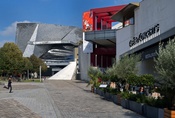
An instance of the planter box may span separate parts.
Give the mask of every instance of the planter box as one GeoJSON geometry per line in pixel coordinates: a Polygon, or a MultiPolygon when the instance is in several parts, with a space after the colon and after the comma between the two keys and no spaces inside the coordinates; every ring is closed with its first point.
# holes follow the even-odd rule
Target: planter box
{"type": "Polygon", "coordinates": [[[98,88],[97,87],[96,92],[97,94],[101,96],[105,95],[104,94],[103,90],[102,90],[98,88]]]}
{"type": "Polygon", "coordinates": [[[129,100],[125,99],[122,99],[121,102],[121,106],[124,108],[129,109],[129,100]]]}
{"type": "Polygon", "coordinates": [[[97,89],[98,88],[94,87],[94,93],[97,94],[97,89]]]}
{"type": "Polygon", "coordinates": [[[142,114],[143,114],[143,105],[145,104],[141,103],[138,103],[134,101],[130,101],[129,99],[129,109],[137,113],[142,114]]]}
{"type": "Polygon", "coordinates": [[[121,105],[121,99],[122,99],[120,94],[117,94],[117,104],[120,105],[121,105]]]}
{"type": "Polygon", "coordinates": [[[166,108],[164,108],[164,118],[175,118],[175,110],[170,110],[166,108]]]}
{"type": "Polygon", "coordinates": [[[117,103],[117,95],[113,95],[112,100],[116,105],[117,103]]]}
{"type": "Polygon", "coordinates": [[[110,100],[111,98],[111,94],[107,92],[104,94],[105,99],[110,100]]]}
{"type": "Polygon", "coordinates": [[[104,93],[105,94],[103,90],[100,90],[100,94],[99,95],[104,97],[104,93]]]}
{"type": "Polygon", "coordinates": [[[149,118],[163,118],[164,116],[164,110],[159,108],[154,107],[147,105],[145,105],[143,106],[144,110],[143,108],[144,114],[145,116],[149,118]]]}
{"type": "Polygon", "coordinates": [[[98,87],[96,90],[96,94],[100,94],[100,89],[98,87]]]}

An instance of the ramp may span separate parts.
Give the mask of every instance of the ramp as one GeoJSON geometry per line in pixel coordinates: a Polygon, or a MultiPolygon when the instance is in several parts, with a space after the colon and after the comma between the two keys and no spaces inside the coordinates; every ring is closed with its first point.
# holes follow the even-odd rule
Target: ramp
{"type": "Polygon", "coordinates": [[[76,67],[76,62],[70,62],[69,65],[68,65],[64,68],[49,78],[47,79],[50,80],[69,80],[73,79],[74,75],[75,77],[76,67]]]}

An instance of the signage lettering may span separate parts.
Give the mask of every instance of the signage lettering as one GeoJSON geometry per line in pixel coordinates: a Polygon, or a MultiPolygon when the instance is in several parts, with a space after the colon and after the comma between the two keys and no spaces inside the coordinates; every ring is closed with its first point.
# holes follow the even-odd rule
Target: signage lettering
{"type": "Polygon", "coordinates": [[[159,24],[156,25],[148,30],[142,33],[140,33],[138,37],[133,37],[133,39],[129,41],[129,46],[132,47],[135,45],[148,38],[152,35],[159,32],[160,28],[159,30],[159,24]]]}

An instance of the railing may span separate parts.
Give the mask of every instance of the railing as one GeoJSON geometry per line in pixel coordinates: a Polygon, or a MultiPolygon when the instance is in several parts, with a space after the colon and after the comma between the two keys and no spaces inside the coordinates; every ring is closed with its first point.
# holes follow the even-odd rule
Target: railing
{"type": "Polygon", "coordinates": [[[86,40],[89,41],[87,40],[100,39],[115,39],[116,37],[116,29],[112,29],[108,30],[104,30],[92,31],[85,32],[85,40],[86,40]]]}

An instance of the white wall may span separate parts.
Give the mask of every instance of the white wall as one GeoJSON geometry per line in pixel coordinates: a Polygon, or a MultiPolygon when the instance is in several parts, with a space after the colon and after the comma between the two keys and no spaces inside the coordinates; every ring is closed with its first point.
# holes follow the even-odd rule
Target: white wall
{"type": "MultiPolygon", "coordinates": [[[[133,39],[133,37],[138,37],[140,33],[142,33],[148,31],[151,27],[152,29],[155,25],[159,24],[160,34],[161,34],[169,30],[174,27],[175,27],[175,14],[174,10],[175,4],[175,0],[142,0],[140,3],[140,8],[139,6],[136,10],[135,8],[135,23],[133,27],[124,27],[124,28],[117,31],[116,34],[116,43],[117,41],[116,50],[116,58],[119,59],[119,56],[125,53],[130,50],[129,43],[129,41],[133,39]]],[[[154,64],[155,64],[153,59],[149,59],[151,60],[145,60],[141,62],[140,61],[138,65],[139,69],[139,74],[146,74],[146,73],[155,75],[155,73],[154,64]]]]}
{"type": "Polygon", "coordinates": [[[163,33],[172,28],[175,26],[175,11],[174,13],[175,0],[144,0],[140,2],[140,7],[135,10],[135,36],[138,36],[140,32],[141,33],[147,30],[157,24],[161,25],[160,26],[160,33],[163,33]]]}
{"type": "MultiPolygon", "coordinates": [[[[135,23],[133,28],[133,26],[125,27],[117,31],[116,36],[116,41],[117,43],[116,47],[117,53],[116,58],[118,59],[120,55],[130,50],[129,45],[129,41],[133,39],[133,37],[138,37],[140,33],[143,33],[154,27],[155,25],[159,24],[159,27],[160,31],[156,34],[155,34],[148,38],[151,40],[158,35],[163,33],[169,30],[174,27],[175,27],[175,11],[174,13],[175,0],[142,0],[140,3],[140,7],[136,8],[135,11],[135,23]]],[[[133,47],[137,47],[137,45],[141,45],[143,43],[141,42],[136,45],[133,47]]]]}
{"type": "Polygon", "coordinates": [[[87,54],[83,52],[83,45],[80,45],[79,48],[79,63],[80,75],[80,79],[85,81],[89,81],[89,79],[87,73],[88,70],[90,66],[90,54],[87,54]]]}
{"type": "Polygon", "coordinates": [[[134,25],[131,25],[127,26],[119,30],[117,30],[116,35],[116,43],[117,41],[116,45],[117,43],[116,48],[116,59],[118,60],[120,55],[126,52],[130,49],[129,44],[130,39],[133,37],[134,33],[134,25]]]}

